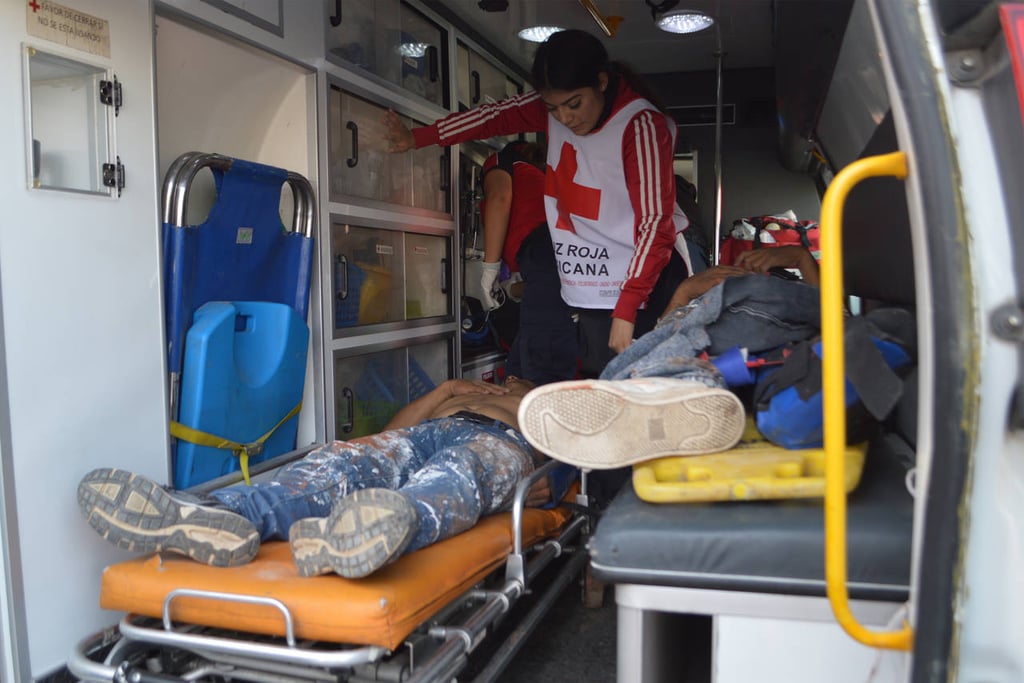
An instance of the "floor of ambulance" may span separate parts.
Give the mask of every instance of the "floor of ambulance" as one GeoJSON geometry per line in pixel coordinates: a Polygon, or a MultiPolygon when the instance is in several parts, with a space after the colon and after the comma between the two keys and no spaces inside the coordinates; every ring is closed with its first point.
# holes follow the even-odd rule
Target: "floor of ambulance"
{"type": "MultiPolygon", "coordinates": [[[[603,606],[596,609],[583,608],[579,583],[574,581],[562,594],[499,679],[498,683],[535,683],[539,681],[563,681],[573,683],[614,683],[616,679],[616,615],[613,589],[607,587],[603,606]]],[[[711,628],[709,617],[679,616],[674,629],[679,637],[677,642],[690,644],[686,652],[681,652],[677,669],[680,673],[679,683],[710,683],[710,660],[711,628]]],[[[460,675],[459,680],[473,680],[476,667],[485,665],[488,660],[488,647],[498,648],[511,632],[505,621],[499,628],[502,632],[491,637],[475,652],[469,668],[460,675]]]]}

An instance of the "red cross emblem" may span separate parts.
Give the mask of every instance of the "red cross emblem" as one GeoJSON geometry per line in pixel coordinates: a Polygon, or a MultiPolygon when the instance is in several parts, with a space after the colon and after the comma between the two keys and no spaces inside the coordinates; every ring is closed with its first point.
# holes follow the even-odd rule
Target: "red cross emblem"
{"type": "Polygon", "coordinates": [[[40,8],[40,6],[36,0],[31,0],[28,4],[28,6],[32,8],[33,12],[33,13],[37,13],[40,8]]]}
{"type": "Polygon", "coordinates": [[[587,187],[576,183],[574,179],[578,169],[577,154],[576,149],[567,142],[563,142],[557,168],[553,170],[549,165],[545,177],[545,195],[555,198],[558,214],[556,228],[575,233],[570,214],[593,220],[598,219],[601,193],[599,189],[587,187]]]}

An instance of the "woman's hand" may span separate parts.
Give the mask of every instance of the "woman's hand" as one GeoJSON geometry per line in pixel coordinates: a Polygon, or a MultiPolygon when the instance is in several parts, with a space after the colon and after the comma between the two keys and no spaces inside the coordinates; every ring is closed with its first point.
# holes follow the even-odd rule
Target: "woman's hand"
{"type": "Polygon", "coordinates": [[[608,345],[616,354],[621,353],[633,342],[634,323],[617,318],[613,318],[610,330],[608,345]]]}
{"type": "Polygon", "coordinates": [[[382,120],[386,129],[385,140],[389,143],[388,151],[393,153],[404,152],[415,149],[415,139],[411,131],[394,111],[389,109],[385,111],[382,120]]]}

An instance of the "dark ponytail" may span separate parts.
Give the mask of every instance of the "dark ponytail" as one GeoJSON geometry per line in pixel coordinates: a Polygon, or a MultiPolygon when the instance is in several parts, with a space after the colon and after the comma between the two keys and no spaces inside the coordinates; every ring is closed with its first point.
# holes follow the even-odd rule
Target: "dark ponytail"
{"type": "Polygon", "coordinates": [[[620,62],[610,60],[606,49],[599,39],[586,31],[571,29],[554,33],[537,48],[531,71],[531,84],[536,91],[553,90],[569,91],[587,87],[596,88],[600,86],[600,73],[608,73],[610,85],[615,85],[618,77],[623,78],[632,89],[664,112],[665,108],[646,83],[628,66],[620,62]]]}

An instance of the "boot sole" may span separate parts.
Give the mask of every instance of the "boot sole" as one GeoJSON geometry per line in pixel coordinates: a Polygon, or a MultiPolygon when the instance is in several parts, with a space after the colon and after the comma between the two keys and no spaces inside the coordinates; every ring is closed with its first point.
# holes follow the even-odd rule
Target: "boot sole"
{"type": "Polygon", "coordinates": [[[78,503],[89,524],[103,537],[120,548],[142,553],[173,552],[184,555],[204,564],[221,567],[234,566],[249,562],[257,553],[260,541],[258,532],[250,521],[237,514],[179,501],[158,484],[142,476],[118,469],[100,469],[89,472],[78,485],[78,503]]]}
{"type": "Polygon", "coordinates": [[[534,447],[555,459],[587,469],[612,469],[660,457],[706,454],[731,448],[737,443],[744,430],[745,415],[742,402],[729,390],[709,388],[674,396],[668,390],[649,395],[626,394],[584,381],[546,385],[527,394],[519,408],[519,423],[523,434],[534,447]]]}
{"type": "Polygon", "coordinates": [[[294,560],[301,576],[314,576],[332,572],[347,578],[359,578],[367,576],[400,556],[413,537],[416,527],[416,513],[411,504],[399,493],[386,489],[365,489],[350,494],[336,504],[327,518],[312,518],[300,520],[293,524],[289,532],[289,540],[294,560]]]}

